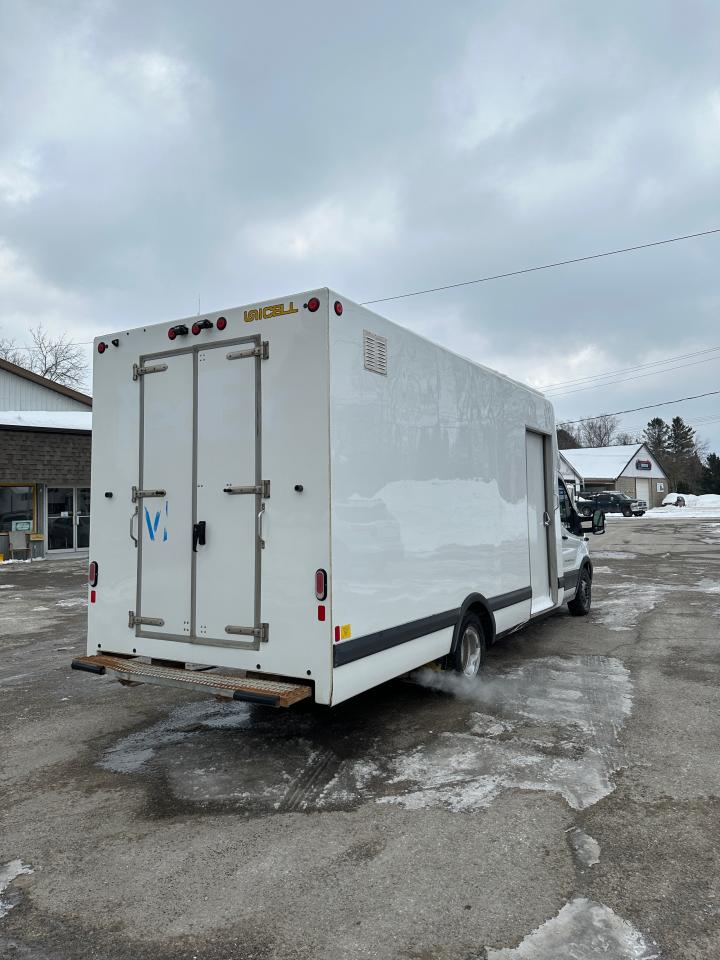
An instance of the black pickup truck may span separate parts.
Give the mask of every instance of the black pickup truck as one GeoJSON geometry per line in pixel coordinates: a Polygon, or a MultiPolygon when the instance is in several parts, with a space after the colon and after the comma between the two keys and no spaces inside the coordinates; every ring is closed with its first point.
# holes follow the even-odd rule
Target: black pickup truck
{"type": "Polygon", "coordinates": [[[596,493],[582,492],[576,500],[576,508],[583,519],[591,518],[595,510],[599,509],[606,513],[622,513],[624,517],[637,516],[642,516],[647,508],[645,502],[630,498],[627,494],[617,491],[603,491],[596,493]]]}

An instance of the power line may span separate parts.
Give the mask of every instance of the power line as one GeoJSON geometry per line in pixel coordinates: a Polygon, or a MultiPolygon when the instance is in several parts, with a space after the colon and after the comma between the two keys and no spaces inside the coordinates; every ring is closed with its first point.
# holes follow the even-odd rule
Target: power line
{"type": "Polygon", "coordinates": [[[581,418],[577,420],[569,421],[563,420],[562,423],[570,424],[574,424],[586,422],[606,416],[617,416],[649,409],[661,406],[674,404],[713,395],[720,395],[720,390],[717,390],[669,401],[665,401],[630,409],[589,417],[581,418]]]}
{"type": "Polygon", "coordinates": [[[687,363],[652,371],[642,374],[635,374],[617,379],[579,387],[559,393],[550,394],[549,399],[553,400],[562,398],[576,393],[608,386],[653,376],[663,373],[671,372],[680,369],[720,359],[720,356],[715,356],[687,363]]]}
{"type": "Polygon", "coordinates": [[[720,346],[706,348],[683,355],[679,355],[615,370],[599,374],[541,385],[539,389],[545,392],[551,392],[562,387],[580,384],[603,378],[631,372],[680,360],[690,359],[707,353],[711,353],[720,350],[720,346]]]}
{"type": "Polygon", "coordinates": [[[361,302],[362,306],[412,297],[486,282],[563,266],[659,246],[699,237],[720,233],[720,228],[714,228],[705,231],[627,247],[599,253],[564,260],[488,276],[472,280],[454,283],[361,302]]]}

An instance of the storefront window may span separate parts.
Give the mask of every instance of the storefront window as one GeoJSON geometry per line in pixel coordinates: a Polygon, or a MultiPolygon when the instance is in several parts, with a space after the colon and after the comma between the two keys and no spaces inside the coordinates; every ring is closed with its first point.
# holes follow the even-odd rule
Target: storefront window
{"type": "Polygon", "coordinates": [[[31,532],[35,529],[34,522],[34,488],[30,486],[0,486],[0,532],[15,531],[22,531],[31,532]]]}

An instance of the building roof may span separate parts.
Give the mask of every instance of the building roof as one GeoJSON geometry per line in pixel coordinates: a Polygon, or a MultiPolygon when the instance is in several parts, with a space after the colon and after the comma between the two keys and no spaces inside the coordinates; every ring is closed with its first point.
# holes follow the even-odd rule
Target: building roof
{"type": "Polygon", "coordinates": [[[74,400],[87,406],[92,408],[92,397],[88,395],[61,384],[55,382],[51,380],[4,359],[0,358],[0,370],[4,370],[8,372],[74,400]]]}
{"type": "Polygon", "coordinates": [[[637,444],[590,448],[565,449],[561,451],[563,457],[583,479],[615,480],[622,474],[628,464],[644,445],[642,442],[637,444]]]}
{"type": "Polygon", "coordinates": [[[81,411],[0,411],[0,430],[4,428],[15,429],[90,433],[92,428],[92,413],[81,411]]]}

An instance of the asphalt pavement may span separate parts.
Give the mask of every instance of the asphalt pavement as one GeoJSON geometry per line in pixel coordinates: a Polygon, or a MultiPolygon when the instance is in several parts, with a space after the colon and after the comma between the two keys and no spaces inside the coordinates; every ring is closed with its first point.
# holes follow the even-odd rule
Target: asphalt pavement
{"type": "Polygon", "coordinates": [[[431,669],[385,685],[332,710],[303,703],[285,711],[202,698],[175,689],[133,687],[68,669],[72,656],[84,652],[86,562],[83,558],[0,565],[0,957],[9,960],[265,960],[565,960],[651,960],[715,960],[720,954],[720,521],[611,520],[606,536],[590,538],[596,573],[590,618],[571,618],[565,610],[493,646],[482,681],[469,685],[431,669]]]}

